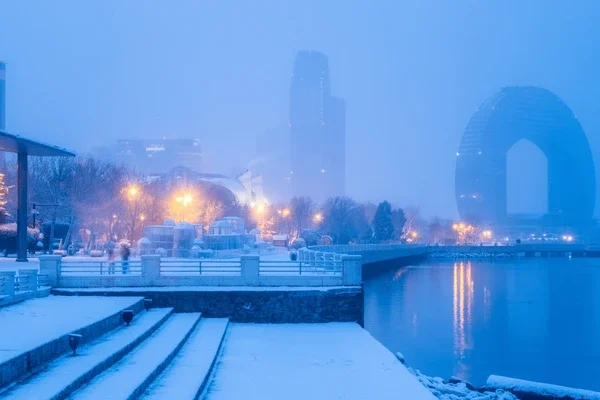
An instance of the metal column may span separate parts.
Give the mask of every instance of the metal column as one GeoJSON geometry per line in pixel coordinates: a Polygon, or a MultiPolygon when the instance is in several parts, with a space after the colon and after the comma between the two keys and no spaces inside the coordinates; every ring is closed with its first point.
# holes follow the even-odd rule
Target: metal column
{"type": "Polygon", "coordinates": [[[28,261],[27,256],[28,239],[27,236],[27,224],[28,216],[27,197],[28,190],[27,186],[28,176],[28,154],[23,151],[18,151],[17,176],[17,183],[18,199],[17,203],[18,207],[17,212],[17,257],[16,261],[24,262],[28,261]]]}

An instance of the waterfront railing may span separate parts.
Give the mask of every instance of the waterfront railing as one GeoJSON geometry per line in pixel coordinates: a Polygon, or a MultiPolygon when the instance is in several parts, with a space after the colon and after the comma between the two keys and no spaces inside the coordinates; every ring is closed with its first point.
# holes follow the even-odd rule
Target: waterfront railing
{"type": "Polygon", "coordinates": [[[17,271],[0,271],[0,306],[2,306],[18,302],[31,298],[46,296],[50,293],[50,287],[47,286],[48,283],[46,274],[40,274],[37,269],[21,269],[17,271]]]}
{"type": "Polygon", "coordinates": [[[278,260],[260,260],[259,255],[244,255],[239,259],[214,260],[216,259],[198,260],[172,259],[162,258],[158,255],[143,255],[140,260],[125,262],[121,261],[110,263],[106,261],[71,261],[58,255],[39,256],[40,272],[45,275],[49,285],[56,287],[132,287],[175,286],[354,286],[362,284],[362,256],[333,254],[322,257],[296,261],[278,260]]]}

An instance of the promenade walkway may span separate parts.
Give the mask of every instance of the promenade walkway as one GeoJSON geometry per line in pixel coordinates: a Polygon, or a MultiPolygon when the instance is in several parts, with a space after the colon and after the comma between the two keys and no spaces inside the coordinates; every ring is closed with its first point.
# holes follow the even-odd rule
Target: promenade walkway
{"type": "Polygon", "coordinates": [[[232,324],[224,346],[224,350],[208,389],[207,400],[249,399],[274,400],[337,399],[354,400],[375,399],[380,400],[395,399],[427,400],[435,398],[390,352],[367,332],[355,323],[331,323],[323,324],[232,324]]]}

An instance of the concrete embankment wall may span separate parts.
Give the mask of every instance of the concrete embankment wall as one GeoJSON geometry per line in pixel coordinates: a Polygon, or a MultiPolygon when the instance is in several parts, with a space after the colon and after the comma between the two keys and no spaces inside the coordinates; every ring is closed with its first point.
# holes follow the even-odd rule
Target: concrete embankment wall
{"type": "Polygon", "coordinates": [[[387,258],[380,261],[373,262],[363,265],[362,273],[363,279],[366,279],[388,271],[410,265],[414,265],[425,261],[428,257],[428,253],[421,253],[417,254],[392,258],[394,257],[387,258]]]}
{"type": "Polygon", "coordinates": [[[263,290],[252,290],[241,288],[230,288],[218,290],[206,290],[202,288],[142,288],[98,289],[53,289],[53,293],[57,295],[131,296],[142,296],[152,299],[154,307],[173,307],[176,312],[201,312],[205,318],[229,318],[233,322],[258,323],[311,323],[334,322],[356,322],[363,326],[364,299],[362,287],[354,287],[326,288],[313,289],[309,288],[271,288],[263,290]]]}

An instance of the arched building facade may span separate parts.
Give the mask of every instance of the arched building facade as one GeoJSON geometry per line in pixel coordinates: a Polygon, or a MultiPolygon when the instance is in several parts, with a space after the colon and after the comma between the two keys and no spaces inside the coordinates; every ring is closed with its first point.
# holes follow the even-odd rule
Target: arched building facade
{"type": "Polygon", "coordinates": [[[545,218],[563,226],[578,227],[590,223],[594,212],[596,193],[596,181],[592,153],[583,128],[570,108],[557,96],[545,89],[537,87],[508,87],[493,95],[480,106],[469,122],[456,155],[455,190],[458,209],[461,218],[469,221],[499,225],[507,223],[507,153],[514,144],[523,139],[530,141],[544,153],[548,162],[548,213],[545,218]]]}

